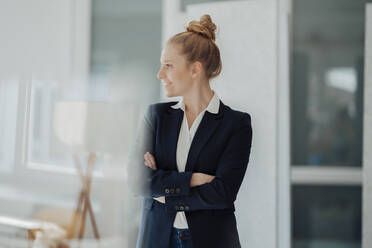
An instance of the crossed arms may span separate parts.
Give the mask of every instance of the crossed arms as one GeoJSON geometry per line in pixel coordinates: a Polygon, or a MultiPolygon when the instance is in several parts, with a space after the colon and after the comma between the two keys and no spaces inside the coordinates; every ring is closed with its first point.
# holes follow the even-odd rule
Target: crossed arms
{"type": "Polygon", "coordinates": [[[245,113],[239,121],[236,128],[229,139],[225,149],[221,155],[215,175],[208,175],[203,173],[181,172],[159,169],[154,157],[154,141],[155,131],[153,115],[153,105],[149,105],[139,133],[137,137],[136,144],[131,153],[128,166],[128,176],[129,186],[135,193],[146,197],[150,197],[165,204],[167,211],[193,211],[203,209],[221,209],[231,207],[236,198],[239,189],[244,177],[249,160],[252,138],[251,120],[249,115],[245,113]]]}

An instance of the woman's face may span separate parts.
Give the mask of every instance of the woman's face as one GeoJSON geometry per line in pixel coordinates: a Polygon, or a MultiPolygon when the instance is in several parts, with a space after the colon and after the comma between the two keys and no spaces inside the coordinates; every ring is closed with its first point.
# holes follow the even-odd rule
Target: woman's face
{"type": "Polygon", "coordinates": [[[165,91],[166,97],[183,96],[191,87],[192,81],[191,74],[192,76],[191,68],[184,57],[180,52],[180,48],[178,46],[170,44],[166,44],[162,51],[160,60],[161,66],[157,76],[163,84],[165,91]]]}

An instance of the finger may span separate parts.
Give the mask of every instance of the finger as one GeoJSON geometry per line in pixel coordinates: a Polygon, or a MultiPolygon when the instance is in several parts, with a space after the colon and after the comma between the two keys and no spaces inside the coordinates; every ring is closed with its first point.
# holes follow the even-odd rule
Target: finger
{"type": "Polygon", "coordinates": [[[155,168],[156,164],[154,157],[152,155],[148,155],[148,158],[152,165],[153,166],[154,166],[155,168]]]}
{"type": "Polygon", "coordinates": [[[155,167],[156,166],[154,162],[151,160],[149,161],[152,166],[155,167]]]}
{"type": "Polygon", "coordinates": [[[154,170],[156,170],[156,169],[149,161],[145,161],[144,164],[148,167],[154,170]]]}
{"type": "Polygon", "coordinates": [[[151,153],[147,152],[146,154],[146,158],[150,161],[151,161],[151,163],[155,164],[155,160],[153,155],[151,153]]]}
{"type": "Polygon", "coordinates": [[[145,161],[144,164],[152,169],[154,169],[152,165],[149,161],[145,161]]]}
{"type": "Polygon", "coordinates": [[[148,152],[147,151],[144,155],[144,159],[146,160],[150,160],[151,162],[151,154],[148,152]]]}
{"type": "Polygon", "coordinates": [[[154,199],[161,203],[165,203],[165,198],[163,197],[159,197],[155,198],[154,196],[153,200],[154,199]]]}
{"type": "Polygon", "coordinates": [[[156,165],[155,159],[152,155],[151,157],[151,162],[155,167],[156,165]]]}
{"type": "Polygon", "coordinates": [[[152,159],[153,159],[151,154],[147,152],[144,156],[146,160],[152,161],[152,159]]]}
{"type": "Polygon", "coordinates": [[[150,163],[151,163],[151,160],[148,155],[145,155],[145,160],[150,163]]]}
{"type": "Polygon", "coordinates": [[[151,153],[147,152],[144,155],[145,160],[146,160],[153,170],[156,170],[157,169],[155,159],[153,155],[151,153]]]}
{"type": "Polygon", "coordinates": [[[155,159],[152,155],[151,157],[151,160],[154,165],[156,165],[155,159]]]}
{"type": "Polygon", "coordinates": [[[144,159],[150,163],[151,164],[152,164],[151,160],[148,155],[147,152],[144,156],[144,159]]]}
{"type": "Polygon", "coordinates": [[[146,152],[145,154],[149,159],[154,160],[154,156],[149,152],[146,152]]]}

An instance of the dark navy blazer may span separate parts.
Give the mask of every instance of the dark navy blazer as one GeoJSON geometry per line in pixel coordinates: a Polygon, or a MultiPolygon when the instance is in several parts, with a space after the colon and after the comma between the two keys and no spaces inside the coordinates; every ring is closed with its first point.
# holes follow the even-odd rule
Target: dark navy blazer
{"type": "Polygon", "coordinates": [[[179,133],[184,113],[181,109],[174,109],[170,107],[178,102],[157,103],[148,106],[142,125],[138,133],[136,143],[131,152],[127,168],[128,172],[129,187],[137,194],[143,196],[142,209],[142,214],[137,243],[137,248],[168,248],[175,215],[177,211],[184,211],[192,238],[193,248],[230,248],[241,247],[236,224],[234,202],[246,171],[250,154],[252,139],[252,131],[250,114],[234,110],[220,101],[219,112],[215,114],[206,111],[194,136],[188,155],[185,172],[179,172],[176,163],[176,150],[179,133]],[[190,187],[191,176],[193,172],[200,172],[216,176],[212,182],[195,187],[190,187]],[[153,170],[144,165],[144,155],[148,150],[155,158],[157,170],[153,170]],[[165,205],[153,199],[153,197],[165,196],[165,205]]]}

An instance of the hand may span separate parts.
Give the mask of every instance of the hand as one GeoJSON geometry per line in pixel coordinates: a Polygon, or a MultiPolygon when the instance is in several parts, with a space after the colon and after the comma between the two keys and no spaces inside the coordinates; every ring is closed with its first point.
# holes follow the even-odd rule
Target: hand
{"type": "MultiPolygon", "coordinates": [[[[145,162],[144,163],[146,166],[154,170],[156,170],[157,169],[155,159],[153,155],[151,153],[147,152],[144,155],[145,162]]],[[[165,197],[163,196],[159,197],[153,197],[153,199],[161,203],[165,204],[165,197]]]]}
{"type": "Polygon", "coordinates": [[[154,199],[161,203],[165,204],[165,197],[163,196],[159,197],[155,197],[152,199],[154,199]]]}
{"type": "Polygon", "coordinates": [[[144,158],[145,160],[144,165],[145,165],[150,168],[154,170],[157,170],[155,159],[153,155],[151,153],[147,152],[144,154],[144,158]]]}
{"type": "Polygon", "coordinates": [[[193,173],[191,179],[190,183],[190,187],[193,187],[203,185],[203,184],[211,182],[215,177],[215,176],[210,175],[203,173],[193,173]]]}

